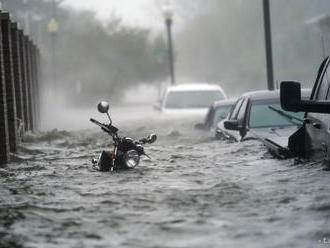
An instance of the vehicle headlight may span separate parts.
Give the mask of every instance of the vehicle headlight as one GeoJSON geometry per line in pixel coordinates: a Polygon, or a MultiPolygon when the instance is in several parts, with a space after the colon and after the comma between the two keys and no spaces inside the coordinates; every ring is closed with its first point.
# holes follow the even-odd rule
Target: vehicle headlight
{"type": "Polygon", "coordinates": [[[130,150],[125,153],[123,158],[124,160],[125,165],[129,168],[133,168],[137,166],[139,163],[140,157],[137,151],[135,150],[130,150]]]}

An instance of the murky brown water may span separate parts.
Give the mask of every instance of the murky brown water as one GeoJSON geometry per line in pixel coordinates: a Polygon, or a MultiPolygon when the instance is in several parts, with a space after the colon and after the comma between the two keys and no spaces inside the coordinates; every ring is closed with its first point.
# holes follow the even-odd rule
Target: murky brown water
{"type": "Polygon", "coordinates": [[[66,132],[55,132],[31,137],[8,167],[0,169],[0,247],[190,247],[330,247],[330,186],[329,182],[330,174],[322,170],[320,164],[312,162],[294,165],[293,160],[274,160],[262,145],[254,141],[245,142],[240,144],[214,140],[212,133],[196,131],[192,129],[193,122],[185,121],[180,122],[141,118],[132,124],[121,122],[122,134],[139,138],[153,132],[159,133],[159,140],[145,149],[153,159],[144,158],[138,169],[116,173],[100,173],[92,170],[90,160],[92,156],[99,153],[109,142],[102,132],[90,125],[91,129],[82,131],[66,132]]]}

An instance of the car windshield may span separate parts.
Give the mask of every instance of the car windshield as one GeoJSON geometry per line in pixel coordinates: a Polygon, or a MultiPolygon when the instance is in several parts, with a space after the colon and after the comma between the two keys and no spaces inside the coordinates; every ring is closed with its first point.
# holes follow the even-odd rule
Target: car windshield
{"type": "Polygon", "coordinates": [[[213,102],[224,99],[224,97],[220,91],[214,90],[207,90],[203,91],[173,91],[168,94],[165,105],[165,108],[206,108],[210,106],[213,102]]]}
{"type": "Polygon", "coordinates": [[[228,113],[231,109],[232,106],[230,105],[226,106],[218,106],[216,109],[214,114],[212,126],[215,127],[218,123],[219,122],[224,119],[225,119],[228,113]]]}
{"type": "Polygon", "coordinates": [[[298,125],[298,121],[293,121],[282,115],[273,110],[271,110],[269,106],[270,106],[276,110],[280,110],[284,113],[299,119],[303,119],[305,113],[301,112],[297,112],[299,113],[285,111],[282,109],[280,104],[277,100],[276,102],[272,101],[256,101],[252,103],[250,112],[249,127],[252,128],[270,127],[279,126],[287,126],[298,125]]]}

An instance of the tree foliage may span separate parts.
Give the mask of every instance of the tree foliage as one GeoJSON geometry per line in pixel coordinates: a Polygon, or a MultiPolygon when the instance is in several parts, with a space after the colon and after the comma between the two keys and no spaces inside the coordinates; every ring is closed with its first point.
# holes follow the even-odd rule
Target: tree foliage
{"type": "Polygon", "coordinates": [[[145,28],[124,26],[120,19],[114,16],[106,23],[101,23],[92,11],[79,11],[62,7],[60,1],[53,2],[42,0],[28,0],[26,4],[21,0],[6,0],[3,5],[22,23],[26,23],[27,13],[29,13],[30,22],[32,36],[37,37],[40,43],[45,60],[44,69],[46,73],[46,83],[52,83],[51,77],[53,68],[51,63],[52,53],[51,35],[47,31],[47,25],[51,18],[55,17],[59,24],[59,31],[56,37],[57,81],[57,89],[63,89],[70,99],[80,104],[87,104],[103,97],[107,98],[112,97],[120,98],[120,93],[128,87],[140,83],[151,83],[164,79],[167,75],[167,64],[161,64],[154,55],[154,50],[163,44],[161,36],[153,35],[145,28]]]}

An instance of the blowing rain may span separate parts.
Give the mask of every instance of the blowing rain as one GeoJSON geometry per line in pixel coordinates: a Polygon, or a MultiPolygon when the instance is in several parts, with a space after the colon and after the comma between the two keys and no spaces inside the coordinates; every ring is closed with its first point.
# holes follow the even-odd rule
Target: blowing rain
{"type": "Polygon", "coordinates": [[[231,0],[110,0],[0,0],[0,201],[0,248],[23,247],[167,247],[252,247],[268,248],[281,247],[330,247],[330,202],[328,198],[330,187],[330,79],[330,2],[326,0],[313,1],[307,0],[231,0]]]}

